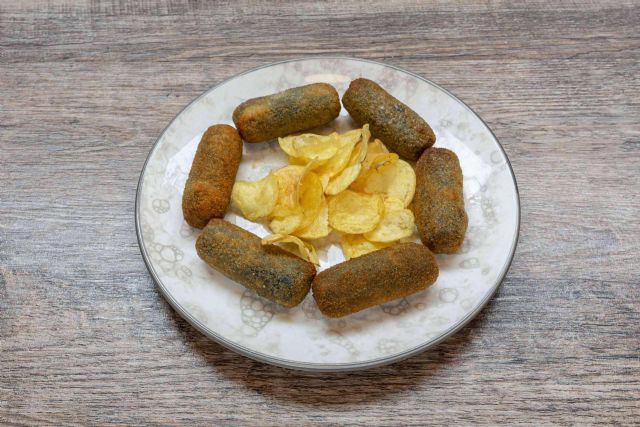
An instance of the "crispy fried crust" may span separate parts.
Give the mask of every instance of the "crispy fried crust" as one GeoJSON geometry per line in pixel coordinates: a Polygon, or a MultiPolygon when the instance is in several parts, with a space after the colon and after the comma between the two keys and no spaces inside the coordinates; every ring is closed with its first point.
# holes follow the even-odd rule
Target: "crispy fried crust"
{"type": "Polygon", "coordinates": [[[429,148],[422,155],[416,164],[416,191],[414,199],[414,212],[417,226],[422,242],[435,253],[456,253],[463,242],[468,223],[468,218],[464,207],[463,184],[463,177],[458,158],[454,152],[443,148],[429,148]]]}
{"type": "Polygon", "coordinates": [[[435,257],[425,246],[414,243],[404,243],[379,250],[336,265],[317,274],[312,284],[313,296],[322,313],[329,317],[340,317],[424,290],[436,281],[439,271],[435,257]]]}
{"type": "Polygon", "coordinates": [[[309,291],[311,283],[316,273],[314,265],[276,246],[263,246],[259,237],[239,227],[224,220],[213,218],[207,225],[198,238],[196,244],[196,250],[200,258],[229,278],[254,291],[259,295],[285,307],[293,307],[299,304],[305,297],[309,291]]]}
{"type": "Polygon", "coordinates": [[[229,202],[236,175],[242,155],[242,141],[238,133],[233,127],[226,125],[216,125],[208,128],[204,134],[198,146],[185,187],[182,202],[183,215],[188,224],[197,228],[203,228],[211,218],[216,217],[220,218],[224,216],[229,202]]]}
{"type": "Polygon", "coordinates": [[[343,104],[353,119],[361,126],[368,123],[373,136],[380,139],[390,150],[397,153],[406,159],[414,161],[418,159],[423,151],[434,144],[436,139],[435,134],[425,120],[403,103],[391,95],[375,82],[362,77],[351,82],[342,99],[343,104]]]}
{"type": "Polygon", "coordinates": [[[341,107],[338,93],[333,86],[325,83],[316,83],[308,85],[289,89],[272,95],[250,99],[239,105],[233,112],[233,120],[243,139],[249,143],[260,142],[306,130],[329,123],[339,115],[341,107]]]}

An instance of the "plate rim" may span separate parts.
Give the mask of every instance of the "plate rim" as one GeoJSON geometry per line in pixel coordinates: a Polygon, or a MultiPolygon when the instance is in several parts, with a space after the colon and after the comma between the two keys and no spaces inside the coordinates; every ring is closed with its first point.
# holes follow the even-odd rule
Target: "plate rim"
{"type": "Polygon", "coordinates": [[[515,174],[508,156],[499,140],[485,121],[468,105],[453,93],[434,82],[417,74],[397,66],[373,60],[338,55],[334,56],[307,56],[269,63],[243,71],[225,79],[207,89],[182,108],[164,128],[153,144],[143,164],[137,186],[134,209],[136,234],[139,248],[144,262],[153,280],[163,296],[174,310],[193,327],[205,336],[232,351],[254,360],[284,368],[313,372],[340,372],[362,370],[382,366],[401,361],[435,346],[455,334],[479,314],[496,292],[504,280],[512,264],[519,240],[521,220],[521,207],[519,190],[515,174]],[[389,357],[386,356],[359,362],[323,363],[303,362],[271,356],[253,350],[229,340],[211,330],[188,312],[169,292],[158,276],[143,243],[142,230],[140,223],[140,196],[147,165],[162,138],[178,117],[191,106],[212,91],[234,79],[261,69],[281,64],[326,59],[333,59],[363,62],[391,68],[412,76],[444,92],[458,102],[478,119],[495,140],[504,157],[514,184],[517,205],[516,232],[511,244],[509,259],[503,266],[498,278],[490,290],[480,302],[477,307],[437,337],[389,357]]]}

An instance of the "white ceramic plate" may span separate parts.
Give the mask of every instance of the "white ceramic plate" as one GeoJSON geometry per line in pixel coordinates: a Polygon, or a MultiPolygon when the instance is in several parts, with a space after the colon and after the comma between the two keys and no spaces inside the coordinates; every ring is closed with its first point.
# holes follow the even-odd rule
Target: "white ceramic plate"
{"type": "MultiPolygon", "coordinates": [[[[519,225],[519,199],[515,179],[505,153],[488,127],[473,111],[449,92],[421,77],[385,64],[349,58],[309,58],[272,64],[240,74],[212,88],[191,103],[172,121],[152,148],[141,175],[136,200],[136,227],[143,258],[161,291],[176,311],[200,331],[228,348],[255,359],[280,366],[309,370],[332,371],[366,368],[400,360],[430,347],[454,333],[479,312],[495,291],[507,272],[516,247],[519,225]],[[361,76],[374,80],[426,119],[437,135],[436,146],[450,148],[458,154],[463,172],[465,203],[470,226],[459,254],[438,256],[440,275],[436,283],[424,292],[340,319],[329,319],[321,315],[311,294],[295,309],[283,309],[257,296],[209,267],[197,257],[194,245],[199,232],[184,223],[181,208],[182,192],[198,142],[206,128],[217,123],[233,124],[231,118],[234,108],[244,100],[312,82],[328,82],[343,94],[350,81],[361,76]]],[[[257,179],[287,162],[276,141],[245,146],[237,179],[257,179]]],[[[329,238],[318,250],[322,269],[344,260],[337,241],[329,238]]],[[[356,127],[343,108],[339,119],[317,131],[344,131],[356,127]]],[[[266,229],[229,212],[226,219],[261,236],[268,234],[266,229]]]]}

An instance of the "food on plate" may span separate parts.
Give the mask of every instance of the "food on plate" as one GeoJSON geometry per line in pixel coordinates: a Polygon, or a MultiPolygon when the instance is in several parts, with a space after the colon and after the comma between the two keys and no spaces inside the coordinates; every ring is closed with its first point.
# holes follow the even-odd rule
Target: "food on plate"
{"type": "Polygon", "coordinates": [[[372,166],[365,168],[351,186],[351,189],[369,194],[382,194],[388,197],[401,200],[405,208],[409,205],[414,197],[416,185],[416,177],[414,169],[410,164],[403,160],[395,158],[388,158],[389,154],[377,154],[372,162],[372,166]],[[381,161],[377,159],[384,159],[381,161]]]}
{"type": "Polygon", "coordinates": [[[403,103],[391,95],[375,82],[364,78],[359,78],[352,81],[342,99],[343,104],[353,119],[361,125],[368,123],[373,136],[380,139],[390,150],[399,154],[406,159],[413,161],[417,160],[425,149],[432,146],[436,139],[434,132],[425,120],[403,103]]]}
{"type": "Polygon", "coordinates": [[[328,123],[340,113],[340,101],[336,90],[328,84],[320,83],[294,88],[268,96],[248,100],[237,107],[232,116],[238,130],[226,125],[211,126],[205,133],[198,147],[183,195],[183,214],[190,225],[204,229],[196,243],[197,253],[208,265],[267,299],[286,307],[298,306],[311,289],[321,312],[328,317],[340,317],[424,290],[436,281],[440,271],[433,253],[455,253],[462,243],[469,222],[464,207],[462,171],[456,154],[444,148],[432,148],[436,137],[428,124],[413,111],[373,81],[361,78],[352,81],[342,100],[346,109],[362,127],[340,134],[291,134],[328,123]],[[242,138],[248,142],[266,141],[277,137],[279,146],[288,155],[288,164],[255,181],[234,181],[242,154],[242,138]],[[319,259],[311,240],[327,237],[333,231],[337,232],[346,261],[315,274],[319,259]],[[222,219],[230,199],[241,214],[249,220],[262,222],[273,233],[262,238],[222,219]],[[413,235],[416,225],[423,245],[405,242],[413,235]],[[417,160],[416,169],[401,157],[411,161],[417,160]]]}
{"type": "Polygon", "coordinates": [[[227,277],[254,291],[259,295],[285,307],[293,307],[299,304],[306,296],[316,272],[315,266],[277,246],[271,245],[263,245],[259,237],[233,224],[221,219],[214,218],[210,220],[196,241],[196,250],[200,258],[227,277]]]}
{"type": "Polygon", "coordinates": [[[412,235],[415,227],[414,216],[411,210],[404,208],[402,201],[391,197],[384,198],[384,215],[376,228],[368,232],[364,233],[364,237],[371,242],[387,243],[394,242],[412,235]]]}
{"type": "Polygon", "coordinates": [[[342,232],[352,234],[359,234],[368,232],[375,229],[382,219],[385,212],[384,207],[384,200],[382,196],[378,194],[370,194],[358,193],[350,190],[346,190],[331,198],[328,203],[328,218],[330,226],[335,229],[342,232]]]}
{"type": "Polygon", "coordinates": [[[316,83],[293,88],[267,96],[250,99],[242,103],[233,112],[233,120],[243,139],[250,143],[266,141],[274,138],[281,137],[306,130],[329,123],[339,115],[341,109],[339,95],[333,86],[325,83],[316,83]]]}
{"type": "Polygon", "coordinates": [[[229,203],[236,175],[242,155],[242,141],[236,129],[228,125],[220,124],[209,127],[204,134],[198,146],[185,187],[183,194],[182,207],[184,217],[187,223],[193,227],[203,228],[211,218],[220,218],[224,216],[229,203]]]}
{"type": "Polygon", "coordinates": [[[369,241],[360,234],[343,234],[340,241],[341,248],[344,255],[347,260],[353,258],[355,258],[392,245],[394,242],[389,243],[375,242],[369,241]]]}
{"type": "Polygon", "coordinates": [[[342,134],[334,133],[327,135],[306,134],[290,136],[285,138],[279,138],[279,146],[289,155],[289,163],[293,165],[303,165],[316,173],[320,179],[324,192],[328,195],[334,195],[347,188],[358,176],[367,153],[370,136],[368,125],[364,125],[361,129],[355,129],[342,134]]]}
{"type": "Polygon", "coordinates": [[[239,181],[234,184],[232,192],[232,200],[238,207],[244,217],[252,221],[268,215],[272,212],[276,204],[278,195],[278,180],[275,174],[272,173],[257,181],[252,182],[248,181],[239,181]]]}
{"type": "Polygon", "coordinates": [[[414,243],[405,243],[392,246],[340,263],[317,274],[312,284],[313,296],[322,313],[329,317],[341,317],[424,290],[435,282],[439,272],[435,257],[425,246],[414,243]]]}
{"type": "Polygon", "coordinates": [[[314,246],[307,242],[306,242],[295,236],[278,234],[273,234],[263,238],[261,242],[264,245],[278,245],[289,252],[299,256],[299,257],[315,264],[319,264],[319,260],[314,246]]]}
{"type": "MultiPolygon", "coordinates": [[[[370,141],[369,125],[365,125],[360,129],[355,129],[342,134],[334,133],[327,135],[303,134],[279,138],[279,145],[289,157],[289,165],[273,171],[267,176],[255,182],[238,181],[234,187],[232,199],[244,217],[253,221],[261,219],[266,220],[271,231],[299,248],[307,245],[315,250],[308,240],[326,237],[333,229],[343,234],[341,241],[343,252],[347,258],[355,257],[387,246],[411,235],[415,227],[413,214],[407,207],[412,201],[416,185],[415,173],[411,165],[389,151],[380,140],[370,141]]],[[[293,251],[303,258],[317,263],[317,258],[302,249],[293,251]]]]}
{"type": "Polygon", "coordinates": [[[417,186],[414,202],[414,211],[417,226],[422,242],[435,253],[454,253],[459,249],[463,242],[468,223],[468,218],[464,207],[463,184],[463,177],[458,158],[454,152],[443,148],[430,148],[423,153],[416,165],[417,186]]]}

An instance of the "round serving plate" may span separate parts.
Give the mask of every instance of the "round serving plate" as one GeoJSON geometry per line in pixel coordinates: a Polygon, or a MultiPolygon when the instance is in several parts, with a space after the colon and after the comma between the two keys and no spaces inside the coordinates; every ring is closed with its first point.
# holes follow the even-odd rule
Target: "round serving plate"
{"type": "MultiPolygon", "coordinates": [[[[495,292],[508,270],[517,244],[520,212],[516,181],[505,152],[487,125],[465,104],[445,89],[419,76],[390,65],[357,59],[320,57],[292,60],[268,65],[237,75],[208,90],[185,108],[166,128],[151,150],[140,177],[136,201],[136,225],[138,240],[145,263],[162,293],[177,312],[202,333],[230,349],[259,361],[290,368],[319,371],[344,371],[378,366],[400,360],[431,347],[456,332],[478,313],[495,292]],[[440,272],[437,282],[426,291],[339,319],[330,319],[321,315],[310,293],[298,307],[285,309],[259,297],[205,264],[196,254],[195,241],[200,231],[186,225],[181,210],[182,191],[199,141],[204,131],[213,124],[224,123],[232,125],[232,112],[243,100],[314,82],[329,82],[343,95],[350,81],[358,77],[365,77],[375,81],[426,119],[437,135],[436,146],[449,148],[458,154],[464,177],[465,206],[469,217],[469,226],[462,249],[456,255],[437,255],[440,272]]],[[[275,140],[267,143],[245,144],[237,180],[256,180],[288,162],[275,140]]],[[[321,270],[344,260],[337,238],[331,236],[317,245],[321,270]]],[[[343,107],[340,117],[315,133],[342,132],[357,127],[343,107]]],[[[262,236],[270,233],[263,225],[245,220],[231,207],[225,219],[262,236]]]]}

